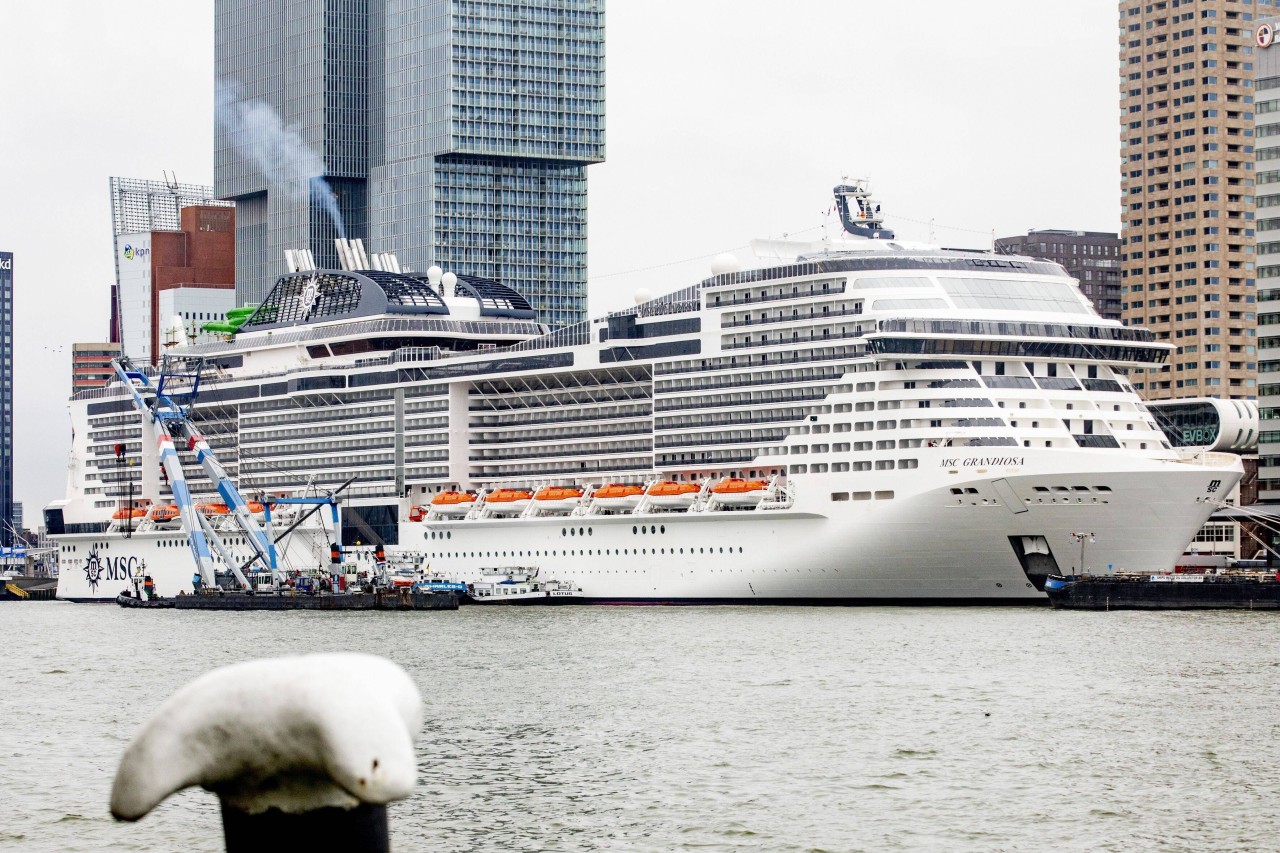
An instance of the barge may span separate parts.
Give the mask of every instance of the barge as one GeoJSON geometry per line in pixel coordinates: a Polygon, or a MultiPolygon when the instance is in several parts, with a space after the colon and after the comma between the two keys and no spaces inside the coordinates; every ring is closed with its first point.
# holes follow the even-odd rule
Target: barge
{"type": "Polygon", "coordinates": [[[1054,608],[1100,610],[1133,609],[1160,610],[1217,609],[1271,610],[1280,609],[1280,574],[1243,571],[1226,571],[1215,573],[1131,574],[1064,576],[1050,576],[1046,581],[1044,590],[1054,608]]]}

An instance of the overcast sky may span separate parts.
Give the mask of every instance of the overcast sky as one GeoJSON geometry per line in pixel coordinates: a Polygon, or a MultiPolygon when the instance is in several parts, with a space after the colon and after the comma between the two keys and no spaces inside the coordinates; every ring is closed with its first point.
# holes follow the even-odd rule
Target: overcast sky
{"type": "MultiPolygon", "coordinates": [[[[1119,225],[1117,4],[1112,0],[1073,0],[1070,4],[1007,0],[928,0],[873,3],[862,0],[734,0],[607,0],[607,162],[589,168],[590,313],[623,308],[640,287],[659,295],[703,278],[717,253],[743,249],[754,237],[816,236],[840,177],[869,177],[890,226],[907,239],[936,243],[989,249],[992,230],[1000,237],[1039,227],[1115,231],[1119,225]]],[[[0,110],[0,249],[15,252],[16,495],[33,527],[45,502],[64,494],[70,429],[66,410],[72,342],[104,340],[113,270],[108,177],[161,178],[166,169],[185,182],[212,184],[213,0],[43,0],[35,2],[0,2],[0,110]]]]}

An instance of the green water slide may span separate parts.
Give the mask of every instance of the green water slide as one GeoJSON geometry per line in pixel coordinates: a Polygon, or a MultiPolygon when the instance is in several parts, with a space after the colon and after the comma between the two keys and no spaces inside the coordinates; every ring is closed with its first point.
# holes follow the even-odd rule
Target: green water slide
{"type": "Polygon", "coordinates": [[[256,305],[230,309],[227,313],[225,320],[204,323],[201,327],[201,331],[219,334],[234,335],[257,309],[256,305]]]}

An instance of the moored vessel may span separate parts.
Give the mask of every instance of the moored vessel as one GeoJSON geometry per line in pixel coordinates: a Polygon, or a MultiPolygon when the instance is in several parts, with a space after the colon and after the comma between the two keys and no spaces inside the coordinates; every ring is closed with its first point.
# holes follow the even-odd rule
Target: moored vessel
{"type": "MultiPolygon", "coordinates": [[[[1071,532],[1096,531],[1105,561],[1153,573],[1170,567],[1243,470],[1237,456],[1173,449],[1124,373],[1162,363],[1171,348],[1148,331],[1101,318],[1062,268],[1047,261],[909,244],[885,229],[864,185],[855,182],[835,190],[846,237],[809,243],[757,242],[757,263],[719,258],[709,277],[605,316],[554,331],[540,325],[516,287],[477,276],[362,268],[292,270],[227,341],[174,351],[215,366],[219,397],[193,409],[212,422],[241,487],[257,493],[309,478],[327,487],[350,476],[360,481],[344,505],[346,546],[384,542],[388,552],[440,567],[456,580],[475,583],[489,566],[552,562],[590,601],[789,602],[1044,602],[1044,579],[1072,566],[1071,532]],[[477,495],[470,508],[436,512],[434,495],[477,495]]],[[[55,537],[93,542],[127,493],[100,459],[114,442],[141,434],[119,385],[80,394],[71,404],[76,436],[69,495],[45,515],[55,537]]],[[[149,482],[158,473],[153,451],[143,449],[134,468],[149,482]]],[[[196,470],[191,489],[207,503],[219,494],[196,470]]]]}
{"type": "Polygon", "coordinates": [[[517,568],[494,573],[490,570],[482,574],[479,580],[467,585],[467,602],[482,605],[551,605],[578,604],[586,602],[582,591],[569,582],[540,579],[538,569],[517,568]]]}
{"type": "Polygon", "coordinates": [[[1264,610],[1280,609],[1280,575],[1270,572],[1228,570],[1219,572],[1138,574],[1120,573],[1105,575],[1056,576],[1046,579],[1045,591],[1052,605],[1058,609],[1114,610],[1158,610],[1223,609],[1264,610]]]}

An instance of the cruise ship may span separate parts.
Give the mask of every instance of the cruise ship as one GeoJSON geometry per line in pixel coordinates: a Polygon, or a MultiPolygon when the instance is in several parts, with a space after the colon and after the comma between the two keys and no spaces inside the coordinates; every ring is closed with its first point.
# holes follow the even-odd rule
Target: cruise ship
{"type": "MultiPolygon", "coordinates": [[[[863,182],[836,186],[841,236],[811,243],[760,242],[753,263],[721,255],[706,279],[604,316],[553,331],[541,325],[517,288],[443,270],[401,271],[392,255],[367,255],[359,241],[339,244],[342,269],[316,269],[298,252],[265,301],[227,330],[227,341],[179,348],[171,354],[204,366],[204,385],[192,416],[243,493],[263,499],[280,489],[331,488],[356,476],[341,509],[344,545],[358,550],[381,545],[396,558],[466,582],[519,566],[574,585],[592,602],[890,603],[899,602],[1009,603],[1042,600],[1045,576],[1107,566],[1132,571],[1167,571],[1243,472],[1238,456],[1173,449],[1125,376],[1125,369],[1162,364],[1171,348],[1148,331],[1101,318],[1062,267],[1042,260],[909,244],[886,228],[863,182]]],[[[172,530],[148,542],[110,530],[130,482],[152,507],[170,499],[155,456],[125,387],[80,392],[71,402],[74,437],[67,497],[46,508],[46,526],[60,544],[60,596],[85,601],[115,596],[119,584],[92,580],[90,561],[145,556],[163,595],[191,589],[191,560],[172,530]]],[[[193,493],[217,497],[192,460],[183,460],[193,493]]]]}

